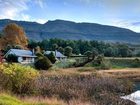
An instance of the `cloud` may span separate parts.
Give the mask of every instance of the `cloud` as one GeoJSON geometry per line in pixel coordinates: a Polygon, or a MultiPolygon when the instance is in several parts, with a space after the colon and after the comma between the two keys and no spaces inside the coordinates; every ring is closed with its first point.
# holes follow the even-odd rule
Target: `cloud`
{"type": "Polygon", "coordinates": [[[140,22],[139,21],[137,22],[130,23],[134,26],[140,26],[140,22]]]}
{"type": "Polygon", "coordinates": [[[21,16],[22,19],[28,21],[32,20],[31,19],[31,16],[30,16],[26,14],[22,13],[21,16]]]}
{"type": "Polygon", "coordinates": [[[29,21],[33,18],[29,15],[31,14],[25,14],[24,12],[29,10],[30,9],[28,5],[30,3],[35,4],[41,7],[42,9],[44,4],[44,2],[43,4],[44,0],[0,0],[0,19],[7,19],[22,20],[29,21]]]}
{"type": "Polygon", "coordinates": [[[119,27],[126,28],[132,30],[136,32],[140,32],[140,22],[134,22],[134,20],[130,20],[116,19],[111,19],[110,22],[109,26],[110,25],[111,25],[119,27]]]}
{"type": "Polygon", "coordinates": [[[38,5],[42,8],[44,7],[45,0],[35,0],[35,3],[38,5]]]}
{"type": "Polygon", "coordinates": [[[8,18],[13,19],[17,17],[19,13],[21,13],[23,11],[28,9],[28,7],[26,3],[30,0],[19,0],[17,3],[17,0],[0,0],[0,17],[1,19],[8,18]]]}

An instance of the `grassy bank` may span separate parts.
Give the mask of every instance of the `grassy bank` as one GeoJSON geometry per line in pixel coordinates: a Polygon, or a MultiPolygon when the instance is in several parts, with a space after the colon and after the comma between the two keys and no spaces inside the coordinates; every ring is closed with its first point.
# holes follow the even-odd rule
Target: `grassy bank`
{"type": "Polygon", "coordinates": [[[139,68],[140,66],[140,59],[139,58],[135,58],[131,57],[133,58],[105,58],[109,60],[112,66],[112,68],[119,68],[117,69],[122,68],[139,68]]]}
{"type": "Polygon", "coordinates": [[[87,67],[94,67],[100,70],[101,69],[116,69],[131,68],[140,68],[140,58],[136,58],[132,57],[128,58],[119,58],[107,57],[109,58],[104,58],[103,57],[102,62],[99,66],[99,64],[97,64],[97,60],[91,62],[85,65],[87,67]]]}
{"type": "Polygon", "coordinates": [[[63,101],[55,99],[56,98],[50,99],[51,98],[36,97],[21,97],[23,98],[19,97],[18,97],[2,93],[0,95],[0,105],[64,105],[65,103],[63,101]]]}

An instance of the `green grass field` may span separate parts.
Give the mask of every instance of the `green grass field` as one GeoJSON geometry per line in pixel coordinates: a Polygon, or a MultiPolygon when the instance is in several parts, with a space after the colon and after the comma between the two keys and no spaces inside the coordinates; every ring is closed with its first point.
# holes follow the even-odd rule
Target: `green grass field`
{"type": "Polygon", "coordinates": [[[13,96],[6,94],[1,93],[0,96],[0,105],[61,105],[59,101],[58,103],[56,100],[43,101],[46,99],[42,100],[41,101],[43,102],[39,102],[35,101],[38,99],[31,99],[29,98],[26,103],[26,100],[22,99],[21,100],[14,96],[13,96]],[[47,103],[47,101],[49,102],[51,103],[47,103]],[[53,101],[55,102],[50,102],[53,101]],[[29,100],[31,101],[28,101],[29,100]]]}
{"type": "MultiPolygon", "coordinates": [[[[106,57],[104,62],[106,62],[104,63],[108,66],[109,64],[110,68],[111,69],[116,69],[131,68],[140,68],[140,58],[131,57],[129,58],[120,58],[106,57]]],[[[91,67],[97,67],[99,66],[95,65],[95,61],[93,62],[91,62],[86,65],[86,66],[91,67]]]]}

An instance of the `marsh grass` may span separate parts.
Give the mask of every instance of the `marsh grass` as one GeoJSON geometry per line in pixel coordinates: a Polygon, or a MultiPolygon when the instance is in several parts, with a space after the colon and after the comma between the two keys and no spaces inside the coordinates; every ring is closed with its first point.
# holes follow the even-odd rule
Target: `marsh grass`
{"type": "Polygon", "coordinates": [[[43,73],[40,78],[36,81],[36,85],[42,96],[52,97],[56,97],[59,99],[63,100],[67,103],[68,103],[72,100],[79,100],[84,102],[88,102],[93,104],[102,105],[108,105],[108,103],[115,105],[127,105],[125,101],[120,99],[119,96],[122,95],[123,95],[133,91],[132,90],[131,85],[129,88],[129,82],[127,81],[118,81],[117,79],[106,77],[96,77],[93,75],[54,75],[50,75],[43,73]]]}

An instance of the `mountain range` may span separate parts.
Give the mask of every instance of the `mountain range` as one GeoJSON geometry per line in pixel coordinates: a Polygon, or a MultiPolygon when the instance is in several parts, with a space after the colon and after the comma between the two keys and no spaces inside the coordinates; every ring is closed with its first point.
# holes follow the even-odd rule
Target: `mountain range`
{"type": "Polygon", "coordinates": [[[44,39],[55,38],[65,39],[76,40],[80,40],[78,39],[85,40],[95,40],[111,42],[115,42],[134,43],[140,43],[140,33],[137,33],[131,30],[123,28],[112,26],[104,25],[93,23],[78,23],[70,21],[60,20],[49,21],[44,24],[40,24],[35,22],[19,21],[12,20],[8,19],[1,19],[0,22],[0,32],[7,24],[11,23],[15,23],[23,27],[25,31],[28,38],[31,39],[38,41],[40,41],[44,39]]]}

